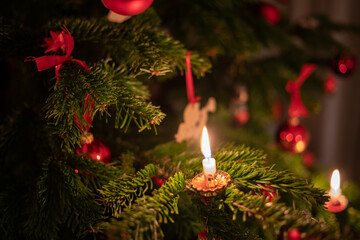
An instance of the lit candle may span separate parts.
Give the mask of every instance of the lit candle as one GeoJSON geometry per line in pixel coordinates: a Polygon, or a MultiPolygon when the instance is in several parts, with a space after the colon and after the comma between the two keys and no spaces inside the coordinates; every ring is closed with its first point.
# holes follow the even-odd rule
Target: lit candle
{"type": "Polygon", "coordinates": [[[337,198],[339,197],[341,192],[340,187],[340,174],[338,169],[335,169],[332,174],[331,180],[330,183],[331,188],[330,190],[330,194],[333,198],[337,198]]]}
{"type": "Polygon", "coordinates": [[[340,174],[338,169],[335,169],[332,174],[331,180],[330,182],[331,188],[329,194],[330,198],[329,201],[325,203],[325,207],[331,212],[339,212],[344,210],[347,206],[348,202],[345,196],[341,194],[340,183],[340,174]]]}
{"type": "Polygon", "coordinates": [[[216,169],[216,162],[214,158],[211,158],[211,151],[207,129],[204,125],[202,133],[201,147],[201,150],[205,158],[202,162],[204,175],[207,177],[210,175],[211,177],[215,177],[216,169]]]}

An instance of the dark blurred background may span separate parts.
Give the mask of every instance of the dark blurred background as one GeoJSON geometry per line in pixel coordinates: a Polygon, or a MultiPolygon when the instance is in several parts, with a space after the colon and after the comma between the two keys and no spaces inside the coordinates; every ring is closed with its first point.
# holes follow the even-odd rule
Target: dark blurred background
{"type": "MultiPolygon", "coordinates": [[[[360,161],[359,157],[360,149],[360,71],[359,67],[360,45],[360,37],[355,35],[348,35],[344,33],[335,36],[338,40],[353,48],[354,53],[357,57],[357,69],[349,76],[345,78],[337,76],[337,87],[335,93],[329,96],[323,95],[322,106],[320,113],[305,120],[311,134],[310,148],[316,155],[318,159],[325,166],[329,176],[334,168],[339,168],[342,179],[352,179],[360,183],[360,161]]],[[[309,14],[322,14],[328,16],[330,19],[344,23],[360,23],[360,1],[356,0],[291,0],[288,5],[288,9],[290,18],[295,21],[300,19],[309,14]]]]}

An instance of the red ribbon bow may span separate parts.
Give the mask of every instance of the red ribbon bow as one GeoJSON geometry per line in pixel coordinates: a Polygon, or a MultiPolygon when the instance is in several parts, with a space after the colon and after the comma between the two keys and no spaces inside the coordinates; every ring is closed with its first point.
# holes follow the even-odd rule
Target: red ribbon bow
{"type": "Polygon", "coordinates": [[[291,95],[290,105],[289,108],[288,113],[290,117],[304,117],[308,116],[308,111],[304,104],[302,103],[300,93],[300,88],[301,86],[310,75],[316,68],[316,64],[306,64],[302,66],[299,76],[296,81],[288,81],[287,86],[286,84],[286,89],[291,95]]]}
{"type": "Polygon", "coordinates": [[[56,32],[50,31],[51,38],[44,38],[45,42],[42,46],[47,48],[45,51],[45,53],[52,51],[56,52],[60,49],[66,56],[58,55],[49,55],[36,58],[34,57],[27,57],[24,62],[31,61],[35,61],[39,72],[55,66],[55,75],[59,77],[59,70],[64,62],[70,61],[75,62],[81,66],[85,71],[89,68],[87,64],[81,60],[73,59],[70,56],[73,50],[74,46],[74,40],[67,28],[64,26],[61,32],[56,32]]]}
{"type": "Polygon", "coordinates": [[[186,84],[188,101],[191,103],[194,103],[200,100],[202,98],[198,97],[195,97],[193,81],[192,73],[191,69],[190,52],[191,51],[187,51],[186,59],[186,63],[187,69],[185,72],[186,84]]]}

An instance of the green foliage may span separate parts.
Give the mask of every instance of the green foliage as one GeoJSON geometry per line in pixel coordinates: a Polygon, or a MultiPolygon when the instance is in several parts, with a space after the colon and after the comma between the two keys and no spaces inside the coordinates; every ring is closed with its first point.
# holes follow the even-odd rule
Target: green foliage
{"type": "Polygon", "coordinates": [[[347,209],[348,218],[348,222],[351,229],[355,231],[357,235],[360,235],[360,211],[359,211],[352,207],[351,207],[347,209]]]}
{"type": "Polygon", "coordinates": [[[233,213],[233,219],[236,219],[237,215],[242,216],[243,221],[246,221],[247,216],[252,216],[261,222],[264,229],[274,231],[274,236],[280,235],[280,228],[286,229],[297,228],[302,232],[306,232],[310,236],[316,236],[327,233],[329,230],[324,221],[315,220],[310,213],[294,210],[290,207],[284,206],[286,204],[274,202],[268,203],[268,198],[258,196],[251,193],[246,194],[237,189],[235,184],[227,189],[225,194],[226,196],[223,204],[218,207],[223,208],[225,204],[233,213]]]}
{"type": "Polygon", "coordinates": [[[99,111],[109,115],[107,110],[109,106],[116,105],[115,122],[114,126],[127,129],[131,122],[135,122],[140,131],[155,124],[159,124],[165,115],[156,107],[146,101],[148,94],[141,83],[135,80],[135,76],[126,75],[123,68],[115,68],[115,65],[107,61],[93,67],[88,71],[84,71],[78,68],[64,66],[64,70],[61,73],[59,81],[55,83],[54,90],[47,100],[46,110],[49,123],[54,134],[61,136],[65,141],[65,146],[71,149],[75,144],[79,143],[82,132],[77,126],[74,120],[74,115],[80,116],[81,122],[85,125],[84,113],[88,110],[84,108],[86,97],[89,93],[93,102],[94,100],[94,114],[99,111]]]}
{"type": "Polygon", "coordinates": [[[153,183],[151,177],[155,176],[158,172],[158,168],[153,164],[149,164],[143,169],[137,172],[136,175],[124,175],[108,183],[98,190],[101,195],[102,202],[107,208],[110,214],[116,217],[120,217],[122,212],[124,208],[130,208],[135,200],[140,197],[144,196],[147,191],[153,189],[153,183]]]}
{"type": "Polygon", "coordinates": [[[59,230],[64,231],[64,227],[70,230],[76,237],[83,237],[89,233],[89,229],[96,228],[97,224],[102,220],[100,213],[102,209],[94,200],[94,197],[90,190],[80,181],[80,177],[75,173],[74,169],[70,167],[63,161],[55,161],[51,159],[44,164],[42,176],[39,179],[37,186],[38,193],[35,200],[35,207],[27,209],[28,215],[28,221],[24,224],[25,228],[24,231],[29,238],[40,239],[48,239],[57,238],[59,230]]]}
{"type": "MultiPolygon", "coordinates": [[[[120,65],[128,67],[125,69],[131,73],[145,73],[147,77],[164,75],[177,69],[183,73],[185,69],[185,63],[186,49],[177,41],[163,32],[157,29],[160,23],[159,18],[153,10],[149,9],[140,16],[135,16],[121,24],[108,22],[104,19],[67,18],[54,21],[49,23],[47,27],[49,31],[51,30],[58,29],[63,25],[67,26],[77,43],[76,48],[89,43],[95,44],[101,46],[102,50],[99,55],[104,58],[109,57],[113,59],[120,65]]],[[[193,71],[196,76],[203,76],[205,72],[210,69],[210,64],[206,59],[200,58],[197,53],[192,53],[192,67],[193,71]]]]}
{"type": "Polygon", "coordinates": [[[110,240],[111,239],[118,239],[119,236],[125,236],[129,239],[150,239],[154,236],[155,240],[159,234],[163,235],[159,225],[162,223],[174,222],[170,214],[178,214],[178,207],[177,205],[179,197],[179,193],[183,191],[185,187],[185,179],[182,173],[180,172],[169,178],[166,183],[162,185],[160,189],[153,191],[152,196],[146,195],[140,198],[136,199],[135,203],[130,207],[124,209],[120,216],[119,220],[113,220],[109,223],[105,225],[110,240]]]}

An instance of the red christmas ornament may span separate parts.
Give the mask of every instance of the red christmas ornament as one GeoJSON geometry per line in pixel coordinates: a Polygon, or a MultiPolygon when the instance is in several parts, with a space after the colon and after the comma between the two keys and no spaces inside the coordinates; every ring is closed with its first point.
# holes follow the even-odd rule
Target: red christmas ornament
{"type": "Polygon", "coordinates": [[[155,176],[151,178],[153,179],[152,180],[157,187],[161,187],[164,183],[164,180],[158,177],[159,176],[155,176]]]}
{"type": "Polygon", "coordinates": [[[303,154],[303,162],[304,166],[308,168],[312,167],[315,161],[315,157],[313,153],[306,151],[303,154]]]}
{"type": "Polygon", "coordinates": [[[198,236],[198,240],[207,240],[208,233],[209,232],[205,229],[199,233],[198,236]]]}
{"type": "Polygon", "coordinates": [[[301,235],[297,229],[294,229],[288,232],[288,240],[301,240],[301,235]]]}
{"type": "Polygon", "coordinates": [[[330,62],[330,65],[331,67],[334,71],[335,72],[343,76],[345,76],[351,73],[354,69],[356,64],[356,60],[354,56],[352,55],[337,55],[337,56],[333,58],[330,62]]]}
{"type": "Polygon", "coordinates": [[[306,148],[309,142],[309,135],[307,130],[303,126],[298,123],[298,119],[290,119],[290,120],[281,126],[278,132],[277,137],[277,141],[280,147],[287,151],[297,153],[302,153],[306,148]]]}
{"type": "Polygon", "coordinates": [[[234,119],[236,122],[241,124],[242,125],[246,124],[248,121],[250,117],[250,115],[248,111],[246,110],[248,109],[241,109],[237,111],[236,111],[234,115],[234,119]]]}
{"type": "Polygon", "coordinates": [[[280,20],[280,14],[278,9],[274,6],[270,4],[264,4],[266,3],[262,4],[261,3],[260,9],[260,13],[263,18],[268,22],[273,25],[277,24],[280,20]]]}
{"type": "Polygon", "coordinates": [[[132,16],[137,15],[143,12],[148,8],[149,8],[153,1],[154,0],[102,0],[102,1],[105,6],[105,7],[114,12],[121,15],[132,16]]]}
{"type": "Polygon", "coordinates": [[[277,196],[275,189],[269,185],[265,185],[266,189],[261,189],[260,191],[261,195],[265,195],[268,198],[269,202],[272,202],[277,196]]]}
{"type": "Polygon", "coordinates": [[[81,147],[76,147],[75,152],[77,154],[85,153],[85,155],[91,159],[99,161],[107,164],[111,162],[111,160],[112,162],[110,149],[101,141],[97,139],[94,139],[91,133],[87,133],[87,141],[84,142],[81,147]]]}
{"type": "Polygon", "coordinates": [[[335,91],[336,85],[336,79],[332,74],[325,80],[324,85],[324,89],[326,93],[333,93],[335,91]]]}

